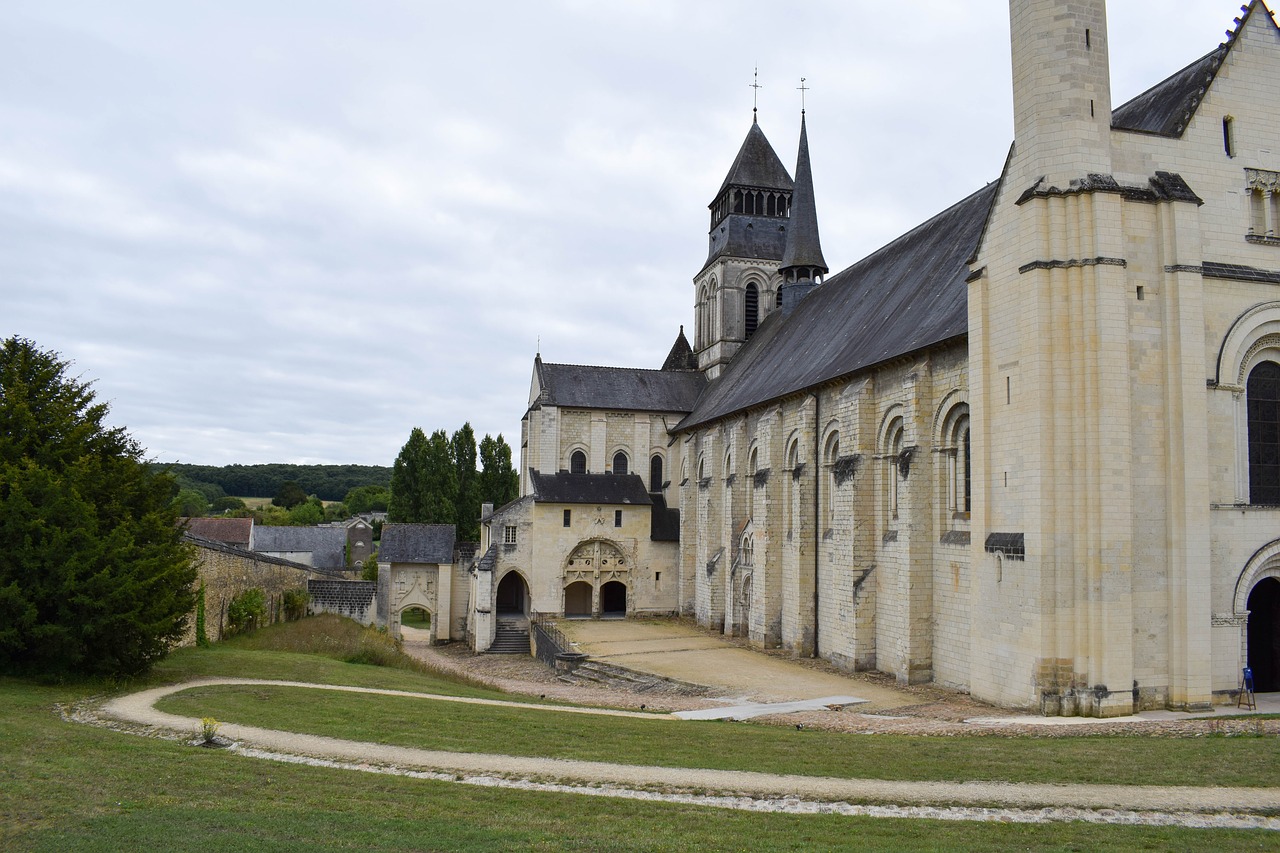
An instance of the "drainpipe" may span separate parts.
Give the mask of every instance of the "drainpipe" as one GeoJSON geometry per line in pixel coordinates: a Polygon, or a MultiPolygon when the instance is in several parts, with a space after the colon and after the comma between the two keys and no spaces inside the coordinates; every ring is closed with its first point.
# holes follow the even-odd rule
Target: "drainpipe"
{"type": "Polygon", "coordinates": [[[815,416],[814,479],[814,503],[815,517],[814,540],[814,590],[813,594],[814,614],[814,637],[813,658],[819,658],[820,593],[819,578],[820,549],[821,545],[820,508],[819,493],[821,477],[820,467],[822,434],[821,433],[821,401],[819,392],[814,392],[815,416]]]}

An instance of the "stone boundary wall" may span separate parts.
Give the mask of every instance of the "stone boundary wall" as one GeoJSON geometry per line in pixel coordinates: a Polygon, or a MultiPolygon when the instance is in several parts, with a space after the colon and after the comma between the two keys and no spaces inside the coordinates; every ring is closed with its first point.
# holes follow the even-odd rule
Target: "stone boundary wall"
{"type": "MultiPolygon", "coordinates": [[[[310,567],[246,550],[224,543],[188,535],[184,538],[196,548],[197,586],[203,582],[205,589],[205,633],[210,641],[220,641],[223,637],[226,624],[226,608],[234,597],[251,588],[262,588],[267,602],[267,623],[273,623],[283,618],[281,599],[286,590],[307,587],[308,579],[319,574],[310,567]]],[[[188,619],[187,629],[178,646],[195,646],[195,612],[188,619]]]]}
{"type": "Polygon", "coordinates": [[[344,616],[366,625],[376,624],[379,605],[376,582],[327,579],[311,579],[306,583],[310,598],[307,614],[331,613],[344,616]]]}

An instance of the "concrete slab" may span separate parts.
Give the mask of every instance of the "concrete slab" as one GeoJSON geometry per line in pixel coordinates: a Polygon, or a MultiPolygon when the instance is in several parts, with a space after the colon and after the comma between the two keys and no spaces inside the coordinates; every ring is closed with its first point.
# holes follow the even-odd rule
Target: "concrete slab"
{"type": "Polygon", "coordinates": [[[675,620],[633,619],[622,621],[557,620],[557,625],[578,650],[597,660],[664,677],[748,695],[751,699],[763,702],[818,700],[834,696],[857,696],[875,708],[899,707],[921,701],[912,694],[811,668],[794,661],[743,648],[675,620]]]}
{"type": "Polygon", "coordinates": [[[840,708],[850,705],[865,703],[867,700],[849,696],[830,696],[817,699],[775,703],[747,703],[723,707],[673,712],[673,716],[688,720],[707,720],[724,719],[741,720],[766,715],[840,708]]]}

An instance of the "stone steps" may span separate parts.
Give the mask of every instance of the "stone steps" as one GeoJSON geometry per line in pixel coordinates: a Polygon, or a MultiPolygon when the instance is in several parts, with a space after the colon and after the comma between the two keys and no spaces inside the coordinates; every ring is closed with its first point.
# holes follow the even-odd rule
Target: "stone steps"
{"type": "Polygon", "coordinates": [[[495,640],[485,652],[491,654],[512,654],[531,655],[531,649],[528,622],[525,618],[498,618],[496,627],[495,640]]]}

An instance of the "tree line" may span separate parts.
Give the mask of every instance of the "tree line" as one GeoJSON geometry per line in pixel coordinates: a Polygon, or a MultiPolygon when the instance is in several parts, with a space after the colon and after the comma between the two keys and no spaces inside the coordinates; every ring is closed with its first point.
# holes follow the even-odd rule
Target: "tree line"
{"type": "Polygon", "coordinates": [[[479,516],[482,503],[492,503],[496,508],[513,500],[518,496],[518,478],[512,463],[512,452],[501,434],[494,438],[486,434],[477,447],[474,431],[468,422],[450,436],[443,430],[436,430],[429,438],[421,428],[415,426],[392,467],[388,521],[402,523],[439,523],[456,525],[458,538],[463,541],[477,541],[479,537],[479,516]]]}
{"type": "Polygon", "coordinates": [[[385,466],[359,465],[306,465],[282,463],[212,466],[173,462],[169,463],[152,463],[154,468],[166,470],[185,487],[196,488],[211,502],[227,496],[270,498],[275,496],[286,482],[296,483],[305,493],[327,501],[342,501],[351,490],[363,486],[390,487],[392,469],[385,466]]]}

